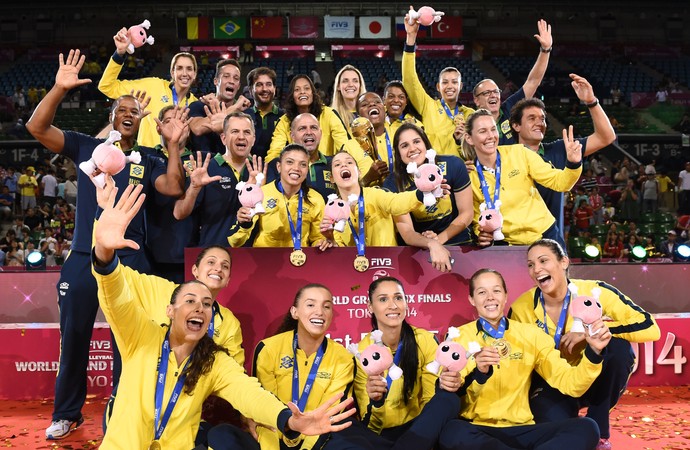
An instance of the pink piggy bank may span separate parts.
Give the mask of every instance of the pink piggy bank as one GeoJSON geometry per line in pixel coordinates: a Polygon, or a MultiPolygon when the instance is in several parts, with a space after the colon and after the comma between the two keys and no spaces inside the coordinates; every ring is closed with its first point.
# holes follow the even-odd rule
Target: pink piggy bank
{"type": "Polygon", "coordinates": [[[440,168],[435,163],[436,152],[432,149],[426,151],[428,162],[419,166],[414,162],[410,162],[407,166],[407,172],[413,175],[415,184],[418,190],[423,193],[423,204],[428,207],[435,205],[437,198],[442,197],[443,193],[441,186],[443,179],[443,175],[440,168]]]}
{"type": "MultiPolygon", "coordinates": [[[[578,288],[574,283],[570,283],[568,287],[571,292],[572,299],[570,305],[570,314],[573,318],[573,323],[570,332],[585,332],[585,326],[593,323],[602,317],[602,308],[599,299],[602,290],[598,288],[592,288],[592,296],[578,296],[578,288]]],[[[590,336],[596,334],[596,331],[589,329],[590,336]]]]}
{"type": "Polygon", "coordinates": [[[478,223],[483,230],[490,233],[493,233],[493,240],[502,240],[506,238],[502,232],[503,218],[499,210],[501,202],[497,199],[494,209],[486,209],[486,203],[482,203],[480,206],[480,213],[478,223]]]}
{"type": "Polygon", "coordinates": [[[129,43],[127,49],[128,54],[133,54],[135,49],[141,47],[145,44],[154,45],[154,40],[153,36],[148,36],[147,31],[151,25],[148,20],[144,20],[141,24],[130,27],[127,32],[127,38],[129,43]]]}
{"type": "Polygon", "coordinates": [[[236,184],[236,188],[239,192],[239,200],[242,205],[250,208],[250,217],[253,217],[254,215],[264,213],[265,210],[262,204],[264,196],[263,191],[261,187],[264,177],[262,173],[256,174],[256,184],[250,184],[242,181],[236,184]]]}
{"type": "Polygon", "coordinates": [[[444,14],[444,12],[436,11],[432,8],[428,6],[423,6],[417,11],[411,10],[408,12],[409,16],[409,22],[411,26],[416,19],[421,25],[425,26],[429,26],[435,22],[439,22],[444,14]]]}
{"type": "Polygon", "coordinates": [[[353,202],[357,203],[358,197],[352,193],[349,197],[347,201],[340,199],[337,194],[330,194],[324,210],[324,217],[328,219],[333,223],[332,228],[339,232],[343,232],[346,222],[350,216],[350,207],[353,202]]]}
{"type": "Polygon", "coordinates": [[[460,336],[458,328],[450,326],[446,340],[440,343],[436,351],[435,358],[432,362],[426,365],[426,369],[436,375],[441,367],[446,367],[450,371],[461,371],[466,365],[468,358],[481,350],[481,348],[477,342],[472,341],[469,345],[469,350],[467,350],[460,344],[452,340],[460,336]]]}
{"type": "Polygon", "coordinates": [[[106,174],[111,175],[115,175],[124,169],[127,163],[132,162],[136,164],[140,163],[141,159],[140,153],[135,151],[126,156],[122,150],[113,144],[121,139],[121,135],[117,130],[112,130],[106,140],[95,148],[90,159],[79,164],[79,168],[88,175],[92,176],[92,180],[95,185],[102,189],[105,185],[106,174]]]}
{"type": "Polygon", "coordinates": [[[352,343],[348,346],[348,350],[353,353],[363,368],[364,372],[368,375],[378,375],[388,370],[388,374],[392,380],[396,380],[402,376],[402,369],[394,364],[392,355],[389,349],[382,343],[382,333],[379,329],[371,332],[371,338],[375,342],[359,353],[357,344],[352,343]]]}

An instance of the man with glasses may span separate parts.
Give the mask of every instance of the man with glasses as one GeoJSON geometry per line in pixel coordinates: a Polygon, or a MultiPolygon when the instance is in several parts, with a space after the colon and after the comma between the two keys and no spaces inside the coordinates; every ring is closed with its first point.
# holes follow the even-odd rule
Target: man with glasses
{"type": "Polygon", "coordinates": [[[550,25],[544,20],[538,20],[538,34],[533,36],[540,42],[540,51],[537,59],[522,87],[503,102],[501,102],[501,90],[493,80],[487,79],[480,81],[473,89],[474,102],[478,108],[484,108],[491,112],[497,125],[499,134],[499,145],[507,145],[519,143],[517,137],[513,132],[510,126],[509,119],[511,109],[521,99],[533,97],[543,78],[547,69],[553,42],[550,25]]]}

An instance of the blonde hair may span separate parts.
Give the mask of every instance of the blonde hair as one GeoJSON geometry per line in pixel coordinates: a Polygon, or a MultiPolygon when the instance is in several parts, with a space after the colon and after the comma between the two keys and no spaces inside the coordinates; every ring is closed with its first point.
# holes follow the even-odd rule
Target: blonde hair
{"type": "Polygon", "coordinates": [[[364,93],[367,92],[364,79],[360,71],[355,67],[349,64],[342,67],[336,75],[334,83],[334,91],[331,106],[338,114],[344,123],[348,132],[350,131],[350,124],[354,118],[354,116],[347,106],[339,88],[341,75],[346,71],[355,71],[360,81],[359,91],[356,97],[357,98],[364,93]]]}

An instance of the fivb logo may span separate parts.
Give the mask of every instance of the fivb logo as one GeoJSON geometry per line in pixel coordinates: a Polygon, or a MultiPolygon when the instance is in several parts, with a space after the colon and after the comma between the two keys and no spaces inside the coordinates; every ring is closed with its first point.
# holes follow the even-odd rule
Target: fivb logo
{"type": "Polygon", "coordinates": [[[349,22],[345,21],[331,21],[330,24],[331,28],[336,29],[348,29],[350,26],[349,22]]]}

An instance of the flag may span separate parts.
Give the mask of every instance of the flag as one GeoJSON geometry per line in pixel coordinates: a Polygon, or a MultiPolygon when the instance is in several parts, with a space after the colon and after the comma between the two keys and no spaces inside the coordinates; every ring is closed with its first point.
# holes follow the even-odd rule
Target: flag
{"type": "Polygon", "coordinates": [[[179,18],[177,24],[178,38],[190,40],[205,40],[209,38],[209,17],[194,16],[194,17],[179,18]]]}
{"type": "Polygon", "coordinates": [[[431,38],[441,38],[445,39],[454,38],[462,38],[462,16],[443,16],[439,22],[436,22],[431,25],[431,38]]]}
{"type": "Polygon", "coordinates": [[[352,39],[355,35],[355,18],[350,16],[332,16],[326,15],[324,18],[324,32],[325,38],[335,38],[352,39]]]}
{"type": "Polygon", "coordinates": [[[288,38],[307,38],[314,39],[319,37],[318,29],[319,27],[319,20],[318,16],[296,16],[298,17],[288,16],[288,38]]]}
{"type": "Polygon", "coordinates": [[[258,16],[256,17],[251,17],[251,38],[268,39],[283,38],[283,17],[274,17],[258,16]]]}
{"type": "Polygon", "coordinates": [[[246,17],[213,17],[213,39],[228,39],[247,38],[247,30],[246,17]]]}
{"type": "MultiPolygon", "coordinates": [[[[399,39],[406,39],[406,32],[404,22],[404,17],[400,16],[395,18],[396,28],[396,37],[399,39]]],[[[428,35],[429,27],[424,26],[420,25],[417,36],[419,38],[426,38],[428,35]]]]}
{"type": "Polygon", "coordinates": [[[365,39],[389,39],[391,36],[391,24],[390,17],[384,16],[370,16],[366,17],[359,17],[359,22],[360,38],[365,39]]]}

